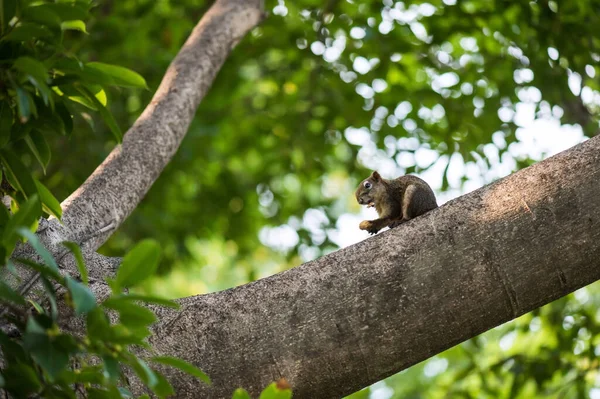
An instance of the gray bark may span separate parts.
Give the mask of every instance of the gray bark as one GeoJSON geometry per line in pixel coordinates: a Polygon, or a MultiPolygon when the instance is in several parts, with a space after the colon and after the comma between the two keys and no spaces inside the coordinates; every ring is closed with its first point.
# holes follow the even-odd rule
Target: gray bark
{"type": "MultiPolygon", "coordinates": [[[[209,387],[166,368],[180,398],[227,398],[238,385],[256,394],[271,381],[284,376],[292,385],[295,398],[335,398],[351,393],[497,325],[525,313],[600,278],[600,211],[599,207],[600,139],[593,139],[566,152],[456,200],[388,232],[280,274],[227,291],[182,299],[182,310],[157,309],[160,320],[150,341],[159,352],[184,358],[207,372],[215,382],[209,387]]],[[[65,239],[82,244],[93,277],[99,279],[113,272],[115,262],[101,257],[94,252],[134,209],[178,147],[200,101],[233,45],[263,17],[260,1],[218,0],[198,25],[168,71],[151,104],[118,146],[85,184],[64,202],[63,226],[54,220],[40,228],[39,236],[67,272],[74,270],[60,243],[65,239]]],[[[16,256],[32,256],[32,251],[23,245],[16,256]]],[[[101,283],[91,286],[100,297],[106,294],[101,283]]]]}
{"type": "Polygon", "coordinates": [[[183,299],[181,311],[160,310],[160,321],[150,342],[158,351],[186,359],[201,368],[211,376],[214,385],[208,387],[176,373],[171,374],[179,398],[228,398],[236,386],[246,387],[255,395],[269,382],[284,376],[294,389],[294,398],[339,398],[393,374],[498,325],[550,302],[600,278],[600,138],[595,138],[547,160],[462,197],[394,229],[290,270],[256,282],[221,292],[183,299]]]}

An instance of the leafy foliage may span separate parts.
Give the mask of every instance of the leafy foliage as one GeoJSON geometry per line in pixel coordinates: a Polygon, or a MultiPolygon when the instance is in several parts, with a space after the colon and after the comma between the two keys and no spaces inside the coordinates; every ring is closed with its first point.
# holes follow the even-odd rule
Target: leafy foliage
{"type": "MultiPolygon", "coordinates": [[[[122,367],[130,367],[149,388],[160,398],[173,394],[173,388],[161,373],[131,351],[135,347],[148,347],[145,338],[150,334],[149,327],[156,319],[154,313],[141,304],[148,303],[157,303],[168,306],[177,306],[175,302],[123,293],[120,286],[115,285],[111,295],[99,304],[86,283],[61,275],[54,259],[29,230],[20,227],[18,234],[28,239],[44,262],[22,261],[39,273],[45,289],[45,297],[50,304],[33,302],[35,313],[29,315],[24,307],[27,299],[3,283],[0,287],[0,302],[10,310],[2,313],[2,317],[14,327],[10,335],[0,331],[0,342],[5,362],[2,372],[2,388],[13,397],[28,397],[32,395],[47,398],[75,397],[76,392],[98,398],[127,398],[131,396],[126,389],[122,373],[122,367]],[[77,314],[85,317],[87,327],[84,336],[76,336],[59,328],[58,302],[63,299],[77,314]],[[118,313],[120,321],[112,324],[108,316],[109,312],[118,313]]],[[[143,242],[132,250],[129,260],[121,266],[120,272],[128,276],[135,272],[141,281],[154,272],[154,268],[141,268],[148,262],[157,262],[156,243],[143,242]]],[[[150,361],[175,367],[200,379],[206,383],[210,383],[208,377],[194,366],[182,360],[163,356],[151,357],[150,361]]],[[[76,252],[73,244],[66,245],[76,252]]],[[[80,270],[86,270],[82,264],[80,270]]]]}
{"type": "MultiPolygon", "coordinates": [[[[89,110],[97,111],[118,141],[122,136],[121,129],[107,108],[107,91],[109,87],[127,87],[146,88],[145,80],[138,74],[123,67],[96,62],[83,62],[73,55],[73,43],[86,32],[85,25],[90,16],[91,1],[83,0],[56,3],[51,1],[33,2],[22,0],[8,0],[2,2],[0,37],[0,160],[3,174],[1,193],[12,196],[16,206],[36,194],[44,212],[60,219],[61,211],[59,203],[50,190],[29,172],[28,164],[33,160],[46,172],[51,159],[52,150],[49,142],[61,136],[70,136],[73,131],[74,119],[90,120],[89,110]]],[[[4,251],[4,256],[11,251],[4,251]]]]}
{"type": "MultiPolygon", "coordinates": [[[[144,360],[133,352],[134,347],[145,347],[151,349],[145,340],[150,334],[149,326],[156,321],[156,315],[143,304],[157,304],[162,306],[177,307],[177,303],[159,298],[123,293],[118,276],[135,276],[140,282],[154,273],[155,268],[143,266],[157,263],[160,253],[155,242],[143,241],[134,248],[122,263],[110,296],[98,304],[94,295],[86,283],[61,275],[55,260],[28,229],[20,228],[18,234],[27,239],[40,256],[44,263],[37,263],[27,260],[19,260],[38,272],[43,283],[47,303],[29,300],[35,310],[32,315],[26,310],[27,298],[0,281],[0,305],[3,309],[1,316],[12,328],[8,333],[0,330],[0,346],[5,364],[0,371],[0,387],[14,398],[24,398],[32,395],[45,398],[75,398],[77,393],[92,398],[131,398],[122,370],[126,367],[131,368],[150,390],[160,399],[174,394],[174,389],[160,371],[148,364],[158,364],[176,368],[197,378],[204,383],[210,384],[210,378],[195,366],[183,360],[168,356],[154,356],[144,360]],[[60,328],[59,323],[61,299],[77,314],[85,317],[86,329],[84,335],[74,335],[60,328]],[[111,323],[108,316],[112,311],[119,316],[119,322],[111,323]]],[[[292,396],[288,386],[282,387],[274,383],[266,388],[259,398],[266,399],[288,399],[292,396]]],[[[246,392],[240,389],[233,396],[238,397],[246,392]]],[[[72,243],[65,243],[69,248],[77,253],[72,243]]],[[[83,262],[79,270],[86,270],[83,262]]],[[[128,286],[136,285],[130,282],[128,286]]]]}
{"type": "MultiPolygon", "coordinates": [[[[2,183],[0,193],[12,198],[11,214],[4,206],[0,206],[0,263],[10,272],[14,265],[8,259],[19,240],[27,240],[40,256],[42,264],[21,258],[21,263],[37,272],[45,290],[42,303],[29,299],[4,282],[0,282],[0,312],[4,325],[11,325],[10,331],[0,331],[3,365],[0,375],[0,388],[13,397],[75,398],[75,391],[97,398],[132,397],[123,386],[121,369],[125,366],[131,367],[157,396],[166,397],[174,391],[161,373],[130,351],[135,346],[148,346],[143,340],[150,334],[149,327],[156,319],[154,313],[141,304],[148,303],[176,307],[176,303],[152,296],[124,294],[122,288],[131,286],[153,274],[160,256],[160,248],[156,242],[143,241],[126,256],[117,276],[112,295],[99,304],[88,286],[88,275],[80,249],[75,243],[63,243],[75,255],[82,281],[61,275],[56,261],[32,232],[43,211],[57,218],[61,217],[61,206],[51,191],[34,176],[26,159],[35,160],[45,173],[51,159],[49,141],[73,133],[73,120],[90,118],[85,107],[98,112],[117,138],[121,138],[121,131],[108,110],[105,90],[110,86],[146,88],[145,80],[138,74],[125,68],[98,62],[85,63],[76,58],[70,49],[71,29],[86,34],[85,20],[89,18],[90,1],[46,2],[0,1],[0,159],[2,183]],[[86,317],[87,327],[85,336],[75,336],[60,329],[58,322],[61,299],[78,315],[86,317]],[[109,323],[108,312],[118,313],[121,323],[109,323]],[[35,312],[29,314],[27,305],[31,305],[35,312]]],[[[153,357],[152,361],[178,368],[209,383],[208,377],[195,367],[182,360],[168,357],[153,357]]]]}

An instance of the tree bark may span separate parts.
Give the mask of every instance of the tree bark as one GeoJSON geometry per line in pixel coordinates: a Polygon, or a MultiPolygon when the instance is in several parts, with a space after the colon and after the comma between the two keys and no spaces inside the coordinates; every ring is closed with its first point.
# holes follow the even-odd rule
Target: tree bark
{"type": "Polygon", "coordinates": [[[550,302],[600,278],[600,138],[595,138],[542,162],[462,197],[392,230],[274,276],[221,292],[183,299],[181,311],[159,309],[160,321],[150,342],[160,352],[186,359],[207,372],[214,383],[209,387],[175,372],[168,374],[177,390],[177,398],[229,398],[236,387],[243,386],[255,395],[271,381],[285,377],[294,389],[294,398],[339,398],[400,371],[487,330],[550,302]]]}

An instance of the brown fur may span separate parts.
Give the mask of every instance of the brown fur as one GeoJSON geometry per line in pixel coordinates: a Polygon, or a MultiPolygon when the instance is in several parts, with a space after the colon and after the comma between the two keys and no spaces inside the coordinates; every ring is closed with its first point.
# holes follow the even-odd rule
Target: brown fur
{"type": "Polygon", "coordinates": [[[380,218],[371,221],[365,220],[360,223],[359,228],[374,234],[386,226],[393,228],[411,219],[421,215],[437,207],[437,203],[433,191],[425,181],[415,176],[407,175],[391,180],[384,179],[375,171],[366,179],[361,182],[355,193],[357,201],[362,205],[373,204],[380,218]],[[370,189],[365,187],[366,181],[372,185],[370,189]]]}

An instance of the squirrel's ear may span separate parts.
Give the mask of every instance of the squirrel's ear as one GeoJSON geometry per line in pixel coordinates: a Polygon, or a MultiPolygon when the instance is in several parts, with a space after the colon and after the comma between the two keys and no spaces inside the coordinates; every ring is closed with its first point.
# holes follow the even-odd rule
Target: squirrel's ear
{"type": "Polygon", "coordinates": [[[375,171],[372,173],[372,177],[374,181],[380,181],[381,179],[381,177],[377,171],[375,171]]]}

